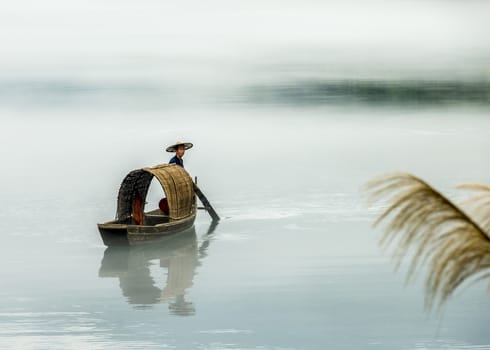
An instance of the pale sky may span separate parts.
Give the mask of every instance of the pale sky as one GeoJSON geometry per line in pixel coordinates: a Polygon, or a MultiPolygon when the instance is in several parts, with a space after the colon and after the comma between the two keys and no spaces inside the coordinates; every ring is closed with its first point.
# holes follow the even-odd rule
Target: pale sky
{"type": "Polygon", "coordinates": [[[18,0],[3,3],[0,13],[0,42],[2,49],[2,61],[24,59],[22,55],[37,55],[28,59],[35,60],[56,54],[96,56],[117,53],[175,53],[204,56],[223,55],[237,55],[248,48],[267,50],[308,47],[315,46],[325,48],[351,49],[362,48],[404,48],[408,50],[488,49],[490,32],[490,3],[470,1],[333,1],[180,1],[171,3],[166,1],[106,0],[75,1],[71,0],[49,0],[41,2],[33,0],[18,0]]]}
{"type": "Polygon", "coordinates": [[[0,75],[7,78],[67,75],[100,76],[120,76],[123,70],[126,77],[143,77],[159,75],[154,72],[158,64],[163,64],[179,74],[207,78],[209,68],[214,72],[217,67],[223,71],[222,78],[232,74],[234,80],[250,66],[288,64],[303,65],[315,72],[322,70],[312,65],[332,64],[332,71],[339,72],[352,70],[359,75],[370,66],[374,69],[402,69],[406,67],[417,70],[475,71],[474,75],[490,73],[490,1],[393,1],[375,0],[353,1],[280,1],[268,0],[236,1],[214,0],[204,2],[196,0],[179,1],[93,0],[78,1],[70,0],[17,0],[3,3],[0,12],[0,75]]]}

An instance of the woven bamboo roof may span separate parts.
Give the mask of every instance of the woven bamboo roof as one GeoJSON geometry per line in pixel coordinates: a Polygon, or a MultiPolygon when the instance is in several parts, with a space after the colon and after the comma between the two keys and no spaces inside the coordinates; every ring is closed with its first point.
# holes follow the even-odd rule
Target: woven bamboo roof
{"type": "Polygon", "coordinates": [[[165,193],[168,202],[170,219],[178,219],[186,217],[191,214],[195,203],[195,196],[192,178],[183,167],[173,164],[162,164],[155,166],[131,171],[124,179],[120,187],[118,198],[117,218],[120,219],[130,217],[134,198],[138,196],[142,198],[144,203],[152,178],[156,177],[161,185],[165,193]]]}

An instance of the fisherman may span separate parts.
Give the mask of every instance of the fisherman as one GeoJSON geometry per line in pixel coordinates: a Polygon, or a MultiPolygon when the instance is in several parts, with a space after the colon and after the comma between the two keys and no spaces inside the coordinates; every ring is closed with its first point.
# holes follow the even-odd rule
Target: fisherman
{"type": "Polygon", "coordinates": [[[168,152],[175,152],[175,156],[174,156],[170,159],[169,164],[176,164],[182,167],[184,167],[183,157],[185,153],[185,151],[193,147],[193,144],[189,142],[176,142],[176,143],[166,148],[167,153],[168,152]]]}

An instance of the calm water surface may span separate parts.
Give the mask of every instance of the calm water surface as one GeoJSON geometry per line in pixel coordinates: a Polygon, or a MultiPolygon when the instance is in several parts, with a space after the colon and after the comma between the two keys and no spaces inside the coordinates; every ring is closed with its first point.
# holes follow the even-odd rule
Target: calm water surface
{"type": "MultiPolygon", "coordinates": [[[[360,187],[372,176],[394,170],[409,170],[420,175],[445,192],[454,195],[453,185],[462,182],[487,182],[490,169],[483,152],[490,144],[488,133],[490,123],[483,109],[427,108],[418,109],[328,108],[244,108],[152,113],[95,113],[71,116],[78,122],[67,122],[65,113],[57,112],[39,117],[35,112],[13,112],[5,116],[10,127],[3,130],[2,156],[7,162],[2,175],[3,208],[0,223],[4,241],[1,247],[0,347],[24,349],[324,349],[447,349],[488,348],[490,343],[488,282],[461,289],[440,312],[424,313],[422,279],[405,287],[403,271],[395,273],[387,253],[376,245],[380,233],[369,228],[377,211],[366,211],[359,194],[360,187]],[[196,176],[223,219],[216,227],[210,226],[210,219],[201,211],[194,229],[159,243],[129,248],[105,248],[94,224],[113,218],[118,184],[130,169],[168,161],[162,147],[177,135],[183,135],[196,143],[185,159],[189,171],[196,176]]],[[[162,190],[153,185],[147,200],[155,208],[162,190]]]]}

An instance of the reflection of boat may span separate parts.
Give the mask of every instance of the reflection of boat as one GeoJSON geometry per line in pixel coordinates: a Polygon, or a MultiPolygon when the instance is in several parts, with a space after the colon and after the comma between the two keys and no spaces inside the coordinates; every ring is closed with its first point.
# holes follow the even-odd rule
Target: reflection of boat
{"type": "Polygon", "coordinates": [[[192,286],[194,274],[199,262],[199,258],[202,254],[201,250],[205,250],[205,247],[198,248],[195,229],[194,227],[178,235],[164,238],[151,244],[129,246],[110,246],[105,250],[99,271],[99,277],[115,277],[119,279],[121,291],[130,304],[147,305],[163,302],[169,303],[169,308],[172,313],[180,315],[190,315],[195,313],[193,304],[185,300],[186,290],[192,286]],[[150,268],[156,261],[160,267],[168,270],[165,288],[159,288],[151,275],[150,268]]]}
{"type": "Polygon", "coordinates": [[[185,169],[176,165],[163,164],[150,168],[145,168],[132,171],[126,176],[121,185],[118,196],[117,205],[117,214],[115,220],[97,225],[103,240],[106,245],[122,243],[132,243],[161,237],[177,233],[192,227],[196,216],[196,204],[195,185],[192,179],[185,169]],[[148,190],[153,177],[157,178],[165,193],[168,212],[164,212],[160,209],[144,212],[145,201],[148,190]]]}

